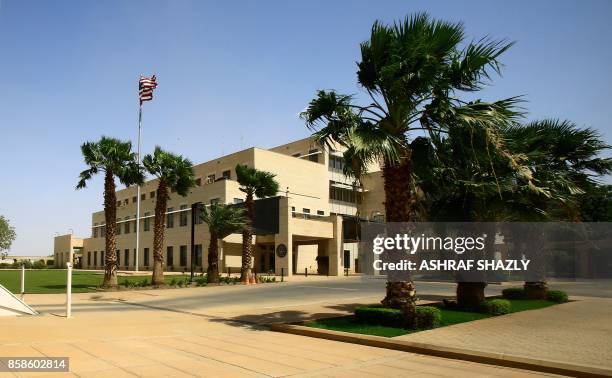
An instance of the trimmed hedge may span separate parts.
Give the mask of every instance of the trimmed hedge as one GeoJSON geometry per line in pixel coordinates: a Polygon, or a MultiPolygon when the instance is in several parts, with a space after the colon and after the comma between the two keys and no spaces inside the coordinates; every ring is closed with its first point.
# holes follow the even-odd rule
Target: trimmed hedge
{"type": "Polygon", "coordinates": [[[524,288],[517,287],[513,287],[511,288],[507,288],[502,290],[502,294],[503,298],[508,299],[525,299],[525,292],[524,288]]]}
{"type": "MultiPolygon", "coordinates": [[[[405,323],[400,310],[378,306],[370,306],[368,307],[360,307],[356,308],[354,313],[357,320],[364,323],[394,327],[404,327],[405,323]]],[[[441,322],[441,312],[438,308],[430,306],[416,306],[415,323],[416,328],[421,329],[426,329],[438,327],[441,322]]]]}
{"type": "Polygon", "coordinates": [[[439,326],[442,318],[440,309],[432,306],[416,306],[416,318],[415,324],[416,328],[420,329],[424,329],[435,328],[439,326]]]}
{"type": "Polygon", "coordinates": [[[365,323],[388,326],[391,327],[403,327],[403,321],[401,311],[397,309],[381,307],[357,307],[354,312],[356,319],[361,322],[365,323]]]}
{"type": "Polygon", "coordinates": [[[566,292],[559,290],[548,290],[546,294],[546,299],[557,303],[563,303],[568,302],[568,295],[566,292]]]}
{"type": "Polygon", "coordinates": [[[483,306],[485,312],[494,316],[508,314],[511,309],[511,304],[508,300],[504,299],[492,299],[485,301],[483,306]]]}

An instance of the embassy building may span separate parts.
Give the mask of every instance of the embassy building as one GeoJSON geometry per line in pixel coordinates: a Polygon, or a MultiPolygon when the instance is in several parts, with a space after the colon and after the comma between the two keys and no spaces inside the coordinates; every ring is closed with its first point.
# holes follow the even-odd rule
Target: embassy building
{"type": "MultiPolygon", "coordinates": [[[[338,275],[359,271],[357,247],[359,224],[357,214],[362,221],[384,221],[384,194],[380,167],[372,167],[363,179],[363,187],[358,188],[353,185],[353,179],[343,174],[343,162],[341,149],[329,149],[315,144],[310,137],[270,149],[250,148],[193,166],[197,184],[186,197],[171,192],[166,215],[166,225],[164,245],[164,270],[169,271],[189,271],[191,266],[191,246],[192,208],[194,204],[237,204],[243,202],[245,197],[236,178],[235,165],[242,164],[275,174],[279,185],[278,196],[255,200],[254,245],[253,268],[255,272],[289,276],[293,274],[307,274],[338,275]]],[[[56,266],[64,267],[69,260],[82,269],[104,269],[105,229],[104,211],[92,213],[91,237],[82,239],[69,235],[56,236],[54,251],[56,266]]],[[[135,270],[136,256],[136,225],[137,187],[131,187],[117,191],[117,231],[116,244],[119,270],[135,270]]],[[[158,182],[155,178],[141,185],[140,250],[138,257],[138,270],[151,270],[153,266],[153,232],[155,197],[158,182]]],[[[219,242],[219,267],[221,272],[238,272],[241,266],[242,234],[232,234],[219,242]]],[[[196,217],[193,227],[196,272],[207,271],[208,226],[196,217]]]]}

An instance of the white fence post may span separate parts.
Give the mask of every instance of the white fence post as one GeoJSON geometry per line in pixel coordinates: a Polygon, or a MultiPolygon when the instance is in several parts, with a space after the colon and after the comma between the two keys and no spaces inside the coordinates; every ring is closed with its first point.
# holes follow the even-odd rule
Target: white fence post
{"type": "Polygon", "coordinates": [[[25,265],[22,264],[21,275],[21,284],[20,289],[21,299],[23,299],[25,292],[25,265]]]}
{"type": "Polygon", "coordinates": [[[68,261],[67,266],[67,289],[66,294],[67,296],[66,301],[66,318],[71,318],[71,304],[72,274],[72,263],[68,261]]]}

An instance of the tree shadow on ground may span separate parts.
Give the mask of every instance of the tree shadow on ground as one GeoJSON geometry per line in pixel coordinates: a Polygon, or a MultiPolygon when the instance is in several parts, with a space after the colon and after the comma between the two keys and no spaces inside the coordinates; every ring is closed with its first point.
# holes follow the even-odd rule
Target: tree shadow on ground
{"type": "Polygon", "coordinates": [[[276,323],[300,323],[312,320],[342,316],[347,315],[338,312],[320,313],[315,313],[292,310],[284,310],[260,314],[250,314],[242,315],[230,318],[213,318],[209,320],[212,322],[216,322],[247,329],[258,330],[268,330],[270,325],[276,323]]]}

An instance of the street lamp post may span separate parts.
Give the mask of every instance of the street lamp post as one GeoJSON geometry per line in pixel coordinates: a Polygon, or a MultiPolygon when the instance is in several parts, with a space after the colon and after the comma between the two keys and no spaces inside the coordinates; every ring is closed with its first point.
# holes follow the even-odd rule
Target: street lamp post
{"type": "Polygon", "coordinates": [[[194,278],[195,264],[195,227],[199,211],[203,206],[202,202],[198,202],[191,205],[191,266],[190,283],[192,283],[194,278]]]}

